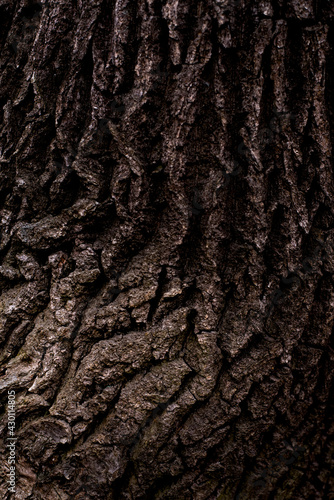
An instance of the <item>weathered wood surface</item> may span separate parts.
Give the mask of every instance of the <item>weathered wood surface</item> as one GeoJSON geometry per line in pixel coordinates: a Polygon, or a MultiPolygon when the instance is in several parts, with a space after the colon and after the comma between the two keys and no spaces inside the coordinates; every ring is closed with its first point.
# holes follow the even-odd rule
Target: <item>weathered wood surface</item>
{"type": "Polygon", "coordinates": [[[1,0],[0,109],[0,242],[1,408],[2,498],[8,498],[6,478],[7,390],[16,390],[17,479],[15,499],[211,499],[333,499],[333,369],[334,243],[333,120],[334,102],[333,1],[268,1],[108,0],[40,2],[1,0]]]}

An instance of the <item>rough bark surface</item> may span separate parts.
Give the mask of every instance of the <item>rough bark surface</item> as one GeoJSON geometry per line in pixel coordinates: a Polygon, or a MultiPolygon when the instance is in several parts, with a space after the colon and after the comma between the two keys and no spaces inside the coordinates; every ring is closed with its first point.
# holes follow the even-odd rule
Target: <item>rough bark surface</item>
{"type": "Polygon", "coordinates": [[[324,0],[199,1],[183,0],[51,0],[38,3],[27,0],[1,0],[0,113],[0,241],[1,413],[1,498],[65,500],[70,499],[333,499],[333,392],[334,220],[334,183],[332,153],[334,141],[334,3],[324,0]],[[16,494],[7,491],[7,393],[16,390],[16,494]]]}

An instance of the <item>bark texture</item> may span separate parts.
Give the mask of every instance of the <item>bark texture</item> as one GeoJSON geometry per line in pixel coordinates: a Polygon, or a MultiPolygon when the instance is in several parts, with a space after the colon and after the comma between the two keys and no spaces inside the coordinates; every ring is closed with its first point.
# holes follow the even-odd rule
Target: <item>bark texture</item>
{"type": "Polygon", "coordinates": [[[54,500],[113,499],[249,500],[254,499],[333,499],[333,415],[334,199],[333,152],[334,136],[334,3],[326,0],[162,0],[49,0],[44,2],[0,0],[1,35],[0,76],[0,238],[1,430],[1,498],[54,500]],[[9,494],[7,481],[7,394],[16,391],[16,493],[9,494]]]}

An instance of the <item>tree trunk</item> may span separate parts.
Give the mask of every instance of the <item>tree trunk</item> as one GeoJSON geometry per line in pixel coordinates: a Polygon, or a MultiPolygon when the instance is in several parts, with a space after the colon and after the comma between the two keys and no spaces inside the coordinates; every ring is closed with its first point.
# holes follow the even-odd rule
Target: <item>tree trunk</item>
{"type": "Polygon", "coordinates": [[[332,152],[334,141],[334,8],[329,0],[218,0],[58,1],[1,0],[0,254],[1,392],[2,396],[1,445],[1,497],[20,499],[175,499],[180,500],[333,499],[333,391],[334,219],[334,186],[332,152]],[[10,486],[10,450],[15,449],[15,486],[10,486]]]}

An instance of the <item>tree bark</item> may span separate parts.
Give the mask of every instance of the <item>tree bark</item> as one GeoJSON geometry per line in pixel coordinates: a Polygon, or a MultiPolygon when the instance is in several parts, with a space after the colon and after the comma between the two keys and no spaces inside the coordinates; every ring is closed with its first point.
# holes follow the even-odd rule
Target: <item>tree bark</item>
{"type": "Polygon", "coordinates": [[[178,499],[213,500],[334,498],[333,463],[333,422],[334,190],[332,150],[334,142],[334,8],[328,0],[218,0],[58,1],[1,0],[0,256],[1,402],[1,497],[20,499],[178,499]],[[15,492],[9,489],[9,412],[15,412],[15,492]]]}

